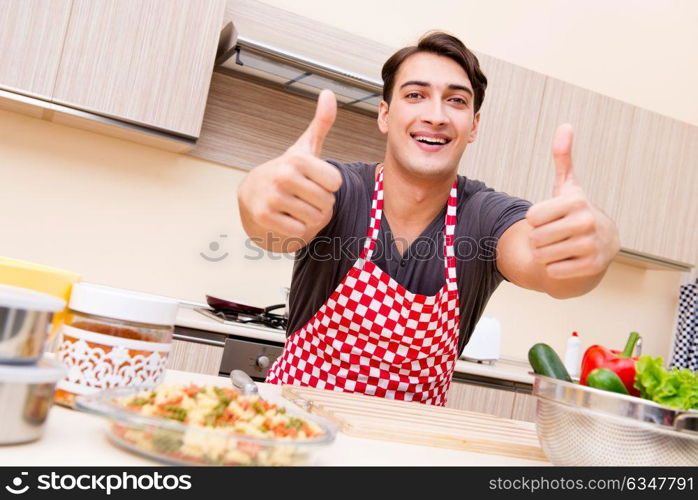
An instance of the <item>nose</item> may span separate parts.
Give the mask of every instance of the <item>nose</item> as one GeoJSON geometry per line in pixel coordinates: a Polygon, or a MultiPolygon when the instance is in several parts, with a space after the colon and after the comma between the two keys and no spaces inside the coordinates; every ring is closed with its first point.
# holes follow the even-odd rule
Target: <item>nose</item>
{"type": "Polygon", "coordinates": [[[445,110],[443,102],[435,99],[427,104],[423,109],[423,113],[421,119],[425,122],[435,127],[444,126],[448,121],[448,116],[445,110]]]}

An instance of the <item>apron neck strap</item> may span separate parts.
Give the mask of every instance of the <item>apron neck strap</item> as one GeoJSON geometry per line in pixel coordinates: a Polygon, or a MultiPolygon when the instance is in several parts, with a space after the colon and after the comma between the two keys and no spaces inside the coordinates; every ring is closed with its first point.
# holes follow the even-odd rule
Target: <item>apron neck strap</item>
{"type": "MultiPolygon", "coordinates": [[[[456,221],[457,195],[457,188],[458,180],[457,177],[451,188],[447,204],[445,223],[444,253],[445,259],[445,277],[450,290],[457,289],[456,284],[456,263],[454,251],[454,237],[456,221]]],[[[363,267],[363,263],[370,260],[376,245],[377,238],[380,228],[383,212],[383,167],[381,163],[377,165],[378,172],[376,177],[372,201],[370,222],[365,241],[360,258],[360,267],[363,267]]]]}

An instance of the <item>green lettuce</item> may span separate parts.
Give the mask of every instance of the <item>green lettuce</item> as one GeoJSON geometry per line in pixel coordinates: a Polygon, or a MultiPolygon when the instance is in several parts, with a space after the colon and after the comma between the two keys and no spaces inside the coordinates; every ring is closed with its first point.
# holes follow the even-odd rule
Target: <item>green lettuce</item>
{"type": "Polygon", "coordinates": [[[635,387],[640,391],[641,397],[669,407],[685,410],[692,409],[698,409],[698,372],[693,372],[688,369],[681,369],[675,368],[669,371],[663,367],[663,360],[660,356],[655,358],[646,355],[640,357],[636,363],[635,387]]]}

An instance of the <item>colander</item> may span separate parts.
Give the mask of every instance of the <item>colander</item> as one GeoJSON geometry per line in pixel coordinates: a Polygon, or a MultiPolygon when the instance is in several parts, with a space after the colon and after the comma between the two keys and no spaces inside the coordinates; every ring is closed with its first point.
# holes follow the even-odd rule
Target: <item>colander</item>
{"type": "Polygon", "coordinates": [[[683,411],[666,407],[645,399],[601,390],[531,373],[534,377],[533,395],[537,397],[536,424],[539,440],[546,456],[554,465],[575,466],[698,466],[698,411],[693,410],[683,411]]]}

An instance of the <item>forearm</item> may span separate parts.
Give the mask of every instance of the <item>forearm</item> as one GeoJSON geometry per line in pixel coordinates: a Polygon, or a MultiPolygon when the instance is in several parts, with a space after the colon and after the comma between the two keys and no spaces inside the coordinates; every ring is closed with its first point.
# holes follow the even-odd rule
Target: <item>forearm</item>
{"type": "Polygon", "coordinates": [[[564,279],[556,279],[548,277],[544,278],[543,291],[554,298],[560,299],[564,299],[576,297],[586,294],[595,288],[601,281],[606,272],[607,268],[595,275],[564,279]]]}

